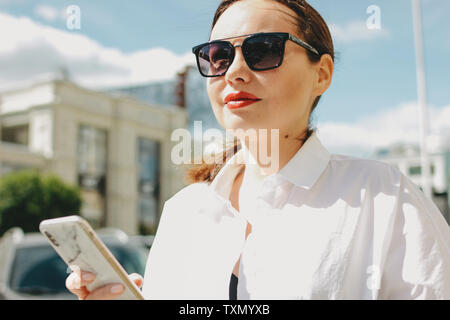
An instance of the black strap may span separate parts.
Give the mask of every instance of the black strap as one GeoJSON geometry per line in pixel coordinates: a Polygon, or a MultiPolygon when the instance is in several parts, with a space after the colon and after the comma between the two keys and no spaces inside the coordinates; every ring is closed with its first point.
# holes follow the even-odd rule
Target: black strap
{"type": "Polygon", "coordinates": [[[238,277],[235,276],[234,273],[232,273],[230,281],[229,292],[229,299],[232,300],[237,300],[237,293],[238,277]]]}

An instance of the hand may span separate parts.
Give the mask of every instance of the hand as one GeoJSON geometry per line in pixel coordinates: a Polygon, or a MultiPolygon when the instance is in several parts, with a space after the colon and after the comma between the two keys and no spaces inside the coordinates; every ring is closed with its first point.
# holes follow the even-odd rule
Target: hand
{"type": "MultiPolygon", "coordinates": [[[[86,285],[94,281],[95,277],[95,274],[86,271],[76,270],[69,275],[66,280],[66,287],[69,291],[77,296],[79,300],[109,300],[114,299],[120,296],[124,291],[124,286],[119,283],[113,283],[105,285],[96,289],[91,292],[87,289],[86,285]]],[[[143,281],[143,277],[136,273],[134,273],[129,275],[130,280],[132,280],[139,288],[142,287],[143,281]]]]}

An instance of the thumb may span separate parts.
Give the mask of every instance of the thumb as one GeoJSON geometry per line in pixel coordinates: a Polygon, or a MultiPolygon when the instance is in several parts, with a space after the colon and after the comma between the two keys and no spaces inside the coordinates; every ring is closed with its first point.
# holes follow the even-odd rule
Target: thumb
{"type": "Polygon", "coordinates": [[[134,282],[137,286],[139,288],[141,288],[143,284],[143,277],[137,273],[133,273],[129,275],[129,279],[134,282]]]}

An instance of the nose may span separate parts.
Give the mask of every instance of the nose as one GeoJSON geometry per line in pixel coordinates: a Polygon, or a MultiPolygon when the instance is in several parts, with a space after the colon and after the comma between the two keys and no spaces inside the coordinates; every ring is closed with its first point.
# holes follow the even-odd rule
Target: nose
{"type": "Polygon", "coordinates": [[[242,50],[242,44],[233,45],[235,49],[235,56],[232,63],[229,67],[225,75],[225,79],[228,83],[241,82],[248,82],[250,78],[251,71],[248,66],[243,55],[242,50]],[[240,48],[239,50],[236,48],[240,48]]]}

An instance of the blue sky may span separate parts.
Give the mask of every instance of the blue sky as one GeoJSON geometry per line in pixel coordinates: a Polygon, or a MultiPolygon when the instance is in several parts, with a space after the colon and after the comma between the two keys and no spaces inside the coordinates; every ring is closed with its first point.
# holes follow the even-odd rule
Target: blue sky
{"type": "MultiPolygon", "coordinates": [[[[380,117],[383,112],[389,112],[416,101],[416,75],[411,0],[310,0],[311,5],[319,11],[332,29],[337,57],[333,82],[316,111],[315,118],[318,123],[354,123],[374,116],[380,117]],[[365,10],[371,5],[379,6],[381,15],[381,30],[363,29],[369,15],[365,10]]],[[[219,0],[135,0],[131,1],[107,0],[62,1],[0,0],[0,13],[13,17],[27,17],[37,24],[54,28],[68,34],[80,34],[93,41],[103,48],[116,50],[122,55],[134,55],[147,52],[153,48],[164,48],[176,55],[187,57],[192,46],[207,40],[213,14],[219,0]],[[81,8],[81,30],[67,30],[65,19],[54,15],[56,11],[62,12],[66,7],[74,3],[81,8]]],[[[450,21],[447,17],[450,10],[450,0],[421,0],[422,10],[428,104],[438,110],[450,105],[450,82],[447,78],[450,62],[450,21]]],[[[7,77],[0,71],[0,79],[7,82],[7,77]]]]}

